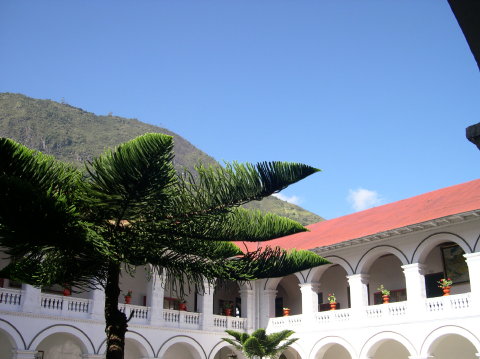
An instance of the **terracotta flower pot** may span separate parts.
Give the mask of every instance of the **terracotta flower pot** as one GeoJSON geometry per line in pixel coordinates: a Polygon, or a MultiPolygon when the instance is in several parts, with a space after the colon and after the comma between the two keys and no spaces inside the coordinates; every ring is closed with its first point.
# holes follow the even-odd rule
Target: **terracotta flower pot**
{"type": "Polygon", "coordinates": [[[383,303],[386,304],[390,303],[390,296],[388,295],[384,295],[382,296],[383,300],[383,303]]]}
{"type": "Polygon", "coordinates": [[[63,291],[63,295],[66,296],[70,296],[71,294],[71,290],[68,288],[64,288],[63,291]]]}
{"type": "Polygon", "coordinates": [[[232,314],[232,309],[230,308],[225,308],[224,310],[225,316],[231,316],[232,314]]]}
{"type": "Polygon", "coordinates": [[[283,308],[283,316],[289,316],[290,314],[290,309],[285,308],[284,310],[283,308]]]}
{"type": "Polygon", "coordinates": [[[337,304],[336,302],[332,302],[334,303],[330,303],[330,310],[336,310],[337,304]]]}
{"type": "Polygon", "coordinates": [[[185,311],[187,310],[187,306],[186,303],[179,303],[179,305],[178,306],[180,311],[185,311]]]}
{"type": "Polygon", "coordinates": [[[125,302],[125,304],[130,304],[131,300],[131,296],[124,296],[125,302]]]}
{"type": "Polygon", "coordinates": [[[443,296],[447,296],[450,295],[450,291],[451,287],[445,287],[443,288],[442,289],[444,294],[443,295],[443,296]]]}

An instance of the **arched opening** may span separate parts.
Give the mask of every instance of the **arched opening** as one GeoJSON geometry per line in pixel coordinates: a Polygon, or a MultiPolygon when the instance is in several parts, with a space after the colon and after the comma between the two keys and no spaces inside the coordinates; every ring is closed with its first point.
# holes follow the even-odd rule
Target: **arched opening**
{"type": "Polygon", "coordinates": [[[443,295],[443,290],[439,286],[438,281],[443,278],[448,278],[452,280],[453,284],[451,288],[451,294],[458,294],[470,292],[470,287],[468,267],[464,256],[465,252],[459,245],[453,242],[444,242],[437,245],[424,254],[425,276],[426,297],[437,297],[443,295]]]}
{"type": "Polygon", "coordinates": [[[321,286],[320,291],[318,294],[319,311],[331,310],[327,299],[330,294],[335,294],[337,305],[336,309],[344,309],[350,307],[350,297],[347,277],[347,273],[343,267],[337,264],[330,267],[324,272],[320,279],[321,286]]]}
{"type": "Polygon", "coordinates": [[[398,257],[392,254],[386,254],[377,258],[372,264],[369,269],[369,304],[382,304],[382,292],[378,289],[382,284],[386,290],[390,290],[390,302],[396,302],[405,301],[407,298],[405,278],[402,268],[401,269],[402,263],[398,257]]]}
{"type": "Polygon", "coordinates": [[[121,291],[119,297],[119,303],[123,303],[135,305],[140,306],[146,306],[147,300],[147,281],[151,274],[146,266],[143,266],[135,268],[122,268],[119,286],[121,291]],[[124,298],[130,293],[130,299],[124,298]]]}
{"type": "Polygon", "coordinates": [[[231,346],[225,346],[219,350],[212,359],[237,359],[244,358],[242,357],[244,356],[231,346]]]}
{"type": "Polygon", "coordinates": [[[85,346],[80,339],[71,334],[67,333],[55,333],[48,336],[41,341],[35,349],[36,350],[41,353],[43,352],[43,357],[50,359],[82,359],[82,355],[86,354],[86,350],[85,346]]]}
{"type": "Polygon", "coordinates": [[[137,341],[131,338],[126,338],[125,343],[124,359],[139,359],[144,358],[149,356],[145,348],[137,341]]]}
{"type": "Polygon", "coordinates": [[[12,358],[13,355],[12,350],[16,348],[13,340],[10,335],[6,332],[2,330],[0,330],[0,358],[4,358],[8,359],[12,358]]]}
{"type": "Polygon", "coordinates": [[[289,347],[279,356],[279,359],[301,359],[301,355],[294,349],[295,348],[289,347]]]}
{"type": "Polygon", "coordinates": [[[334,343],[332,344],[327,345],[319,351],[315,357],[315,359],[352,359],[351,355],[350,354],[346,348],[339,344],[334,343]]]}
{"type": "Polygon", "coordinates": [[[240,289],[238,283],[233,281],[224,281],[216,285],[213,297],[213,313],[215,314],[233,316],[242,318],[240,289]]]}
{"type": "Polygon", "coordinates": [[[185,285],[182,292],[180,287],[181,285],[180,281],[172,278],[167,280],[165,284],[164,295],[164,301],[163,308],[173,310],[184,310],[192,312],[199,312],[196,291],[194,286],[191,287],[187,284],[189,280],[185,278],[184,281],[185,285]]]}
{"type": "Polygon", "coordinates": [[[187,359],[201,359],[200,354],[192,346],[187,343],[175,343],[167,349],[162,357],[164,359],[180,359],[178,358],[187,359]]]}
{"type": "Polygon", "coordinates": [[[301,293],[299,285],[299,281],[297,277],[293,274],[292,274],[282,278],[277,287],[277,292],[275,300],[275,317],[283,316],[283,308],[290,308],[290,315],[295,315],[302,314],[302,308],[301,293]]]}
{"type": "Polygon", "coordinates": [[[393,340],[384,340],[379,343],[373,346],[369,352],[368,357],[372,359],[408,359],[411,355],[404,345],[397,341],[393,340]]]}
{"type": "Polygon", "coordinates": [[[453,358],[472,359],[476,359],[479,357],[475,355],[478,351],[472,343],[467,339],[460,335],[456,334],[448,334],[441,337],[434,341],[429,350],[429,355],[436,359],[449,359],[453,358]]]}

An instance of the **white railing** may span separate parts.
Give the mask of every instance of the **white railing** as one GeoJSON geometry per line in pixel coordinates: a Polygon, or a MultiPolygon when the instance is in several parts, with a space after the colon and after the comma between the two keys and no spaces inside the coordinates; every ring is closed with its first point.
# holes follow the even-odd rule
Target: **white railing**
{"type": "Polygon", "coordinates": [[[20,310],[21,301],[22,297],[22,292],[21,290],[6,288],[0,288],[0,308],[5,309],[13,310],[17,311],[20,310]]]}
{"type": "Polygon", "coordinates": [[[470,293],[461,294],[446,296],[431,298],[426,299],[425,308],[427,313],[437,313],[441,312],[445,316],[457,315],[462,312],[471,308],[471,298],[470,293]]]}
{"type": "Polygon", "coordinates": [[[131,318],[131,322],[134,323],[147,323],[149,318],[150,307],[142,306],[127,304],[119,304],[119,310],[127,316],[127,318],[131,318]]]}
{"type": "Polygon", "coordinates": [[[286,328],[296,328],[301,326],[303,322],[303,315],[295,315],[291,316],[287,316],[275,318],[270,319],[269,327],[271,325],[275,328],[285,327],[286,328]]]}
{"type": "Polygon", "coordinates": [[[91,306],[91,300],[87,299],[73,297],[67,296],[62,296],[42,293],[40,300],[40,306],[42,311],[46,313],[51,314],[66,316],[77,316],[86,317],[89,315],[91,306]]]}
{"type": "Polygon", "coordinates": [[[284,329],[293,329],[297,331],[326,328],[349,328],[353,327],[358,328],[374,325],[390,325],[393,323],[402,323],[429,320],[433,318],[453,318],[471,314],[472,304],[470,293],[461,294],[446,296],[424,299],[424,310],[418,310],[420,302],[415,304],[411,309],[407,301],[385,304],[381,304],[369,306],[357,309],[347,309],[319,312],[314,315],[313,323],[311,316],[305,315],[300,315],[272,318],[268,321],[268,331],[276,331],[284,329]]]}
{"type": "Polygon", "coordinates": [[[214,328],[220,330],[231,329],[238,330],[242,330],[246,329],[246,318],[234,317],[229,316],[213,315],[213,324],[214,328]]]}

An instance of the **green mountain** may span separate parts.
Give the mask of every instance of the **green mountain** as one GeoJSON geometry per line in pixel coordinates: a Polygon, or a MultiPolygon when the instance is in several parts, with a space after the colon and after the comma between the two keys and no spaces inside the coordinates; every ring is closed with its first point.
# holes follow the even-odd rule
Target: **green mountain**
{"type": "MultiPolygon", "coordinates": [[[[175,157],[174,161],[177,169],[187,168],[191,171],[198,162],[206,164],[217,164],[214,159],[195,147],[182,137],[166,129],[144,123],[134,119],[129,119],[116,116],[100,116],[66,104],[48,100],[34,99],[20,94],[0,93],[0,137],[6,137],[11,138],[29,147],[54,156],[61,160],[81,166],[84,161],[89,160],[110,148],[148,132],[160,132],[174,136],[175,157]]],[[[258,209],[275,213],[296,220],[305,225],[314,223],[324,219],[297,206],[278,199],[273,196],[260,201],[250,203],[245,207],[258,209]]]]}

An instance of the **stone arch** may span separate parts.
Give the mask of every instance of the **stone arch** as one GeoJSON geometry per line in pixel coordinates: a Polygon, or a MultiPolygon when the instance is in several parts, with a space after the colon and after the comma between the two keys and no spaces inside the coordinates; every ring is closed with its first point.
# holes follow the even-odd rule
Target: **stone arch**
{"type": "Polygon", "coordinates": [[[345,349],[349,354],[352,359],[358,357],[356,352],[352,345],[346,340],[340,337],[334,336],[330,336],[332,337],[327,337],[323,338],[315,343],[309,355],[308,359],[316,359],[320,354],[321,359],[329,349],[336,345],[338,345],[345,349]]]}
{"type": "Polygon", "coordinates": [[[280,282],[283,278],[284,277],[278,277],[274,278],[269,278],[265,281],[264,286],[264,290],[276,290],[277,287],[280,282]]]}
{"type": "Polygon", "coordinates": [[[199,342],[192,338],[187,336],[180,335],[171,338],[164,342],[157,352],[157,357],[163,358],[169,349],[176,345],[184,345],[193,355],[197,354],[197,358],[207,359],[207,355],[206,355],[205,351],[199,342]]]}
{"type": "Polygon", "coordinates": [[[81,349],[83,353],[95,353],[95,350],[93,342],[85,332],[78,328],[72,325],[62,324],[56,324],[48,327],[37,333],[28,346],[28,349],[32,350],[36,349],[41,342],[48,337],[52,335],[59,334],[66,334],[73,337],[78,340],[79,344],[81,345],[81,349]]]}
{"type": "Polygon", "coordinates": [[[446,232],[440,232],[428,236],[420,242],[418,246],[416,247],[412,256],[411,263],[423,263],[426,257],[430,252],[434,248],[439,245],[446,242],[452,242],[458,244],[462,249],[466,253],[471,253],[472,250],[467,242],[463,238],[458,235],[452,233],[446,232]]]}
{"type": "Polygon", "coordinates": [[[352,264],[347,260],[339,256],[333,255],[325,257],[327,260],[333,264],[337,264],[343,267],[349,276],[355,274],[352,264]]]}
{"type": "Polygon", "coordinates": [[[429,333],[424,341],[421,346],[420,355],[426,357],[432,349],[437,341],[446,336],[451,335],[457,335],[467,340],[475,347],[477,352],[480,352],[480,341],[478,337],[468,330],[464,328],[457,326],[445,326],[436,329],[429,333]]]}
{"type": "Polygon", "coordinates": [[[474,252],[478,251],[478,250],[480,247],[480,234],[479,234],[473,246],[473,248],[472,252],[474,252]]]}
{"type": "Polygon", "coordinates": [[[302,347],[295,342],[291,345],[282,353],[285,357],[287,359],[289,359],[306,358],[305,353],[302,347]]]}
{"type": "Polygon", "coordinates": [[[207,359],[214,359],[214,358],[222,349],[227,348],[232,348],[231,350],[236,353],[238,354],[238,351],[233,349],[232,345],[231,345],[224,341],[219,341],[211,350],[207,357],[207,359]]]}
{"type": "Polygon", "coordinates": [[[365,273],[369,272],[371,265],[381,256],[389,254],[393,255],[399,259],[402,265],[409,264],[408,258],[402,251],[397,248],[393,246],[387,245],[381,245],[372,248],[363,254],[356,266],[355,273],[365,273]]]}
{"type": "MultiPolygon", "coordinates": [[[[131,344],[132,342],[137,348],[141,352],[142,356],[147,357],[154,356],[155,352],[153,347],[149,341],[144,336],[139,333],[134,331],[128,330],[125,334],[126,345],[128,340],[131,344]]],[[[96,353],[106,353],[106,337],[100,345],[96,353]]]]}
{"type": "Polygon", "coordinates": [[[373,358],[375,353],[380,347],[383,344],[389,341],[401,344],[406,350],[410,354],[408,355],[414,357],[417,355],[417,351],[411,342],[403,336],[395,332],[381,332],[371,337],[366,341],[361,350],[360,357],[361,359],[373,358]]]}
{"type": "Polygon", "coordinates": [[[344,269],[347,273],[347,275],[351,275],[349,274],[349,270],[345,269],[344,262],[337,263],[332,261],[332,263],[331,264],[327,264],[317,267],[313,268],[308,274],[307,280],[304,281],[307,282],[321,282],[321,278],[325,272],[333,266],[337,265],[337,264],[344,269]]]}
{"type": "Polygon", "coordinates": [[[0,332],[1,332],[5,333],[7,338],[11,344],[15,349],[22,349],[22,350],[27,348],[25,340],[19,330],[13,325],[7,321],[5,320],[0,318],[0,332]]]}

